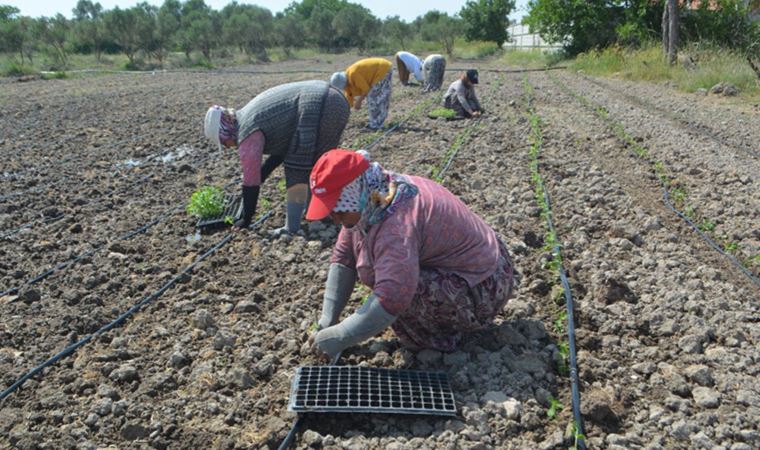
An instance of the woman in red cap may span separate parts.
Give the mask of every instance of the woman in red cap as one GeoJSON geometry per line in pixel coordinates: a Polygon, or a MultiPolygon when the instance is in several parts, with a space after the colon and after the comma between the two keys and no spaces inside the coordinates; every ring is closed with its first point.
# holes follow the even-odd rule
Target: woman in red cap
{"type": "Polygon", "coordinates": [[[503,307],[513,291],[515,276],[507,249],[492,229],[460,200],[442,186],[428,179],[385,171],[379,164],[369,162],[366,153],[337,149],[326,153],[316,163],[309,177],[312,197],[306,216],[307,220],[319,220],[328,216],[342,226],[332,255],[317,333],[313,336],[314,346],[332,358],[346,348],[376,335],[390,325],[403,345],[415,349],[429,348],[444,351],[453,351],[461,341],[462,333],[476,330],[488,325],[503,307]],[[339,317],[351,294],[357,278],[373,290],[371,296],[355,313],[338,323],[339,317]]]}

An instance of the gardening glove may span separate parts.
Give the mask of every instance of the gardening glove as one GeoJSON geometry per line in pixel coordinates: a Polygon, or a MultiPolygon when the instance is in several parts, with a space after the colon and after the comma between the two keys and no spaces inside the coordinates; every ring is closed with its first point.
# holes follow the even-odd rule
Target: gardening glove
{"type": "Polygon", "coordinates": [[[242,186],[243,210],[242,217],[235,222],[234,227],[242,229],[247,229],[256,210],[260,190],[260,186],[242,186]]]}
{"type": "Polygon", "coordinates": [[[357,275],[356,271],[344,265],[337,263],[332,263],[329,267],[323,300],[321,316],[317,323],[319,330],[327,328],[336,324],[341,313],[348,301],[353,290],[356,281],[357,275]]]}
{"type": "Polygon", "coordinates": [[[315,346],[332,359],[346,348],[359,343],[378,334],[391,324],[398,317],[388,313],[380,303],[378,299],[373,293],[364,304],[353,314],[338,324],[319,331],[315,337],[315,346]]]}

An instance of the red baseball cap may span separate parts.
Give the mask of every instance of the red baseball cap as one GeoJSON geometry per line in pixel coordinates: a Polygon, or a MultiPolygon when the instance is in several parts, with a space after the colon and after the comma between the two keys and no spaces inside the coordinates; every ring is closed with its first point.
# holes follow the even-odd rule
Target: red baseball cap
{"type": "Polygon", "coordinates": [[[369,166],[369,161],[362,155],[351,150],[339,149],[333,149],[322,155],[312,169],[310,179],[311,198],[306,215],[306,220],[320,220],[329,215],[339,200],[343,188],[349,184],[365,171],[369,166]]]}

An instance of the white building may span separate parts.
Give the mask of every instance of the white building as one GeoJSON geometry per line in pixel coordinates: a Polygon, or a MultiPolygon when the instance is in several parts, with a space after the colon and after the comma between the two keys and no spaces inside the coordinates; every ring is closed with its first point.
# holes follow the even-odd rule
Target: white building
{"type": "Polygon", "coordinates": [[[548,43],[541,38],[538,33],[531,33],[528,25],[517,24],[508,27],[509,41],[503,44],[503,48],[507,49],[524,50],[530,50],[537,49],[545,51],[558,51],[562,49],[563,45],[561,42],[557,43],[548,43]]]}

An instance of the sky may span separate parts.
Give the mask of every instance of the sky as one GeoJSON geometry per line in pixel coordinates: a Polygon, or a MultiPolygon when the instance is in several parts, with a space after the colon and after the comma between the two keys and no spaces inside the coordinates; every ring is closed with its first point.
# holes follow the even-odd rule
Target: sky
{"type": "MultiPolygon", "coordinates": [[[[349,0],[353,3],[358,3],[368,8],[375,16],[383,19],[389,16],[397,15],[407,22],[411,21],[430,10],[434,9],[448,13],[452,15],[458,12],[465,4],[467,0],[349,0]]],[[[60,13],[67,17],[72,18],[72,11],[78,0],[0,0],[0,5],[11,5],[19,9],[21,15],[33,17],[45,16],[50,17],[60,13]]],[[[255,4],[269,9],[273,14],[283,10],[294,0],[237,0],[242,4],[255,4]]],[[[107,10],[118,6],[122,8],[129,8],[143,0],[96,0],[107,10]]],[[[516,0],[516,10],[509,18],[519,20],[526,12],[526,7],[528,0],[516,0]]],[[[217,10],[221,9],[232,0],[205,0],[206,4],[217,10]]],[[[145,0],[150,4],[160,6],[164,0],[145,0]]]]}

